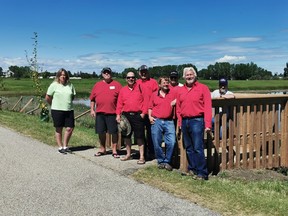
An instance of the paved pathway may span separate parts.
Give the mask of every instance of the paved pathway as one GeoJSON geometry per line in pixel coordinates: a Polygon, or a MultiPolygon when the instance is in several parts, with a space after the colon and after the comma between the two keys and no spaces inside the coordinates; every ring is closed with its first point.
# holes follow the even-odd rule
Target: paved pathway
{"type": "Polygon", "coordinates": [[[78,151],[74,154],[64,155],[57,153],[57,147],[52,147],[8,129],[0,127],[0,215],[10,216],[21,215],[29,216],[52,215],[70,216],[75,215],[92,215],[99,216],[113,215],[138,216],[147,215],[151,216],[155,215],[160,216],[179,215],[218,215],[209,210],[200,207],[185,200],[177,198],[172,195],[128,178],[126,174],[131,172],[137,167],[136,160],[125,162],[121,162],[113,158],[109,155],[99,158],[92,156],[96,149],[90,149],[82,151],[78,151]]]}

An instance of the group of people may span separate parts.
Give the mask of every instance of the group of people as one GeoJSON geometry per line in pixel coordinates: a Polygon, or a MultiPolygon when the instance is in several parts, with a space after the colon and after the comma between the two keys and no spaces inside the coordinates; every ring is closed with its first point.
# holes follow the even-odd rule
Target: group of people
{"type": "MultiPolygon", "coordinates": [[[[193,67],[186,67],[183,71],[184,85],[178,82],[179,75],[177,71],[173,71],[166,77],[160,77],[157,81],[150,77],[149,71],[147,65],[143,65],[138,69],[138,74],[140,79],[136,79],[136,74],[133,72],[128,72],[126,76],[127,85],[123,87],[120,83],[112,79],[112,70],[108,67],[102,69],[101,74],[103,79],[95,84],[90,94],[90,115],[95,118],[95,132],[99,135],[100,146],[99,150],[94,156],[98,157],[107,154],[105,143],[106,143],[106,132],[112,135],[112,156],[123,161],[131,160],[131,155],[132,135],[139,148],[139,159],[136,164],[145,164],[146,160],[150,160],[156,158],[159,169],[172,170],[172,155],[177,141],[176,134],[176,125],[179,129],[178,134],[183,136],[183,142],[186,150],[188,162],[188,170],[187,175],[191,176],[196,179],[208,180],[208,172],[204,152],[204,133],[210,132],[212,128],[212,105],[211,94],[208,87],[197,80],[197,73],[193,67]],[[131,127],[131,133],[121,135],[126,145],[126,155],[121,158],[117,151],[118,135],[118,125],[123,117],[127,119],[131,127]],[[163,151],[162,144],[163,140],[165,144],[165,151],[163,151]]],[[[69,152],[68,143],[74,128],[74,114],[72,102],[76,94],[73,84],[69,80],[68,72],[62,68],[57,72],[55,81],[49,87],[46,94],[46,100],[51,106],[51,112],[54,124],[56,141],[59,147],[59,153],[66,154],[69,152]],[[62,134],[63,128],[65,128],[64,139],[62,139],[62,134]]]]}

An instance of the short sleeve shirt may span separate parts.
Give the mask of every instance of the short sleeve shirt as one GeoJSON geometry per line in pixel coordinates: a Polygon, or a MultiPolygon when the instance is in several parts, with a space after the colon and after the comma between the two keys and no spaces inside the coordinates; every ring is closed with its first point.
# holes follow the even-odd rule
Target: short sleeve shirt
{"type": "Polygon", "coordinates": [[[65,85],[59,83],[55,81],[53,83],[52,82],[48,88],[47,92],[47,96],[48,95],[53,97],[51,107],[52,110],[68,111],[73,110],[73,105],[72,100],[73,102],[73,96],[77,95],[74,87],[72,83],[68,83],[65,85]]]}

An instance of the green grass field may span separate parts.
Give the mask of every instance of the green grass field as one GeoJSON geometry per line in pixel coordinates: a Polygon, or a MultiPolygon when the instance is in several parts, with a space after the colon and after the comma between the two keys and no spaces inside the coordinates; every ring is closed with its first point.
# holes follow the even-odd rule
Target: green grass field
{"type": "MultiPolygon", "coordinates": [[[[242,80],[233,80],[229,82],[229,89],[234,92],[241,91],[265,91],[278,90],[283,91],[288,90],[288,80],[250,80],[246,81],[242,80]]],[[[0,96],[12,96],[29,95],[35,95],[35,89],[34,84],[31,79],[24,79],[16,80],[11,78],[3,79],[3,83],[4,87],[0,91],[0,96]]],[[[100,79],[83,79],[79,80],[71,80],[76,89],[78,97],[88,97],[95,83],[100,81],[100,79]]],[[[218,80],[198,80],[209,87],[211,91],[215,90],[218,86],[218,80]]],[[[54,80],[50,79],[41,79],[40,81],[43,93],[44,95],[50,83],[54,80]]],[[[125,79],[116,79],[123,85],[125,85],[125,79]]],[[[183,83],[185,81],[181,80],[179,81],[183,83]]]]}

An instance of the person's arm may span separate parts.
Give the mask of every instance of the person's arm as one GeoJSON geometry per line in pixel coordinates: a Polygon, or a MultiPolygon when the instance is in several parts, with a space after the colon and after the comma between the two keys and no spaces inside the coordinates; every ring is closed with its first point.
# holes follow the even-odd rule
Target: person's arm
{"type": "Polygon", "coordinates": [[[154,116],[153,118],[152,115],[152,109],[148,109],[148,117],[151,124],[154,124],[155,122],[154,116]]]}
{"type": "Polygon", "coordinates": [[[94,117],[96,116],[95,107],[95,101],[90,101],[90,114],[93,118],[94,117]]]}
{"type": "Polygon", "coordinates": [[[51,106],[53,97],[47,94],[46,93],[45,99],[50,106],[51,106]]]}
{"type": "Polygon", "coordinates": [[[235,97],[235,95],[233,94],[223,94],[225,95],[220,95],[220,98],[229,99],[234,99],[235,97]]]}

